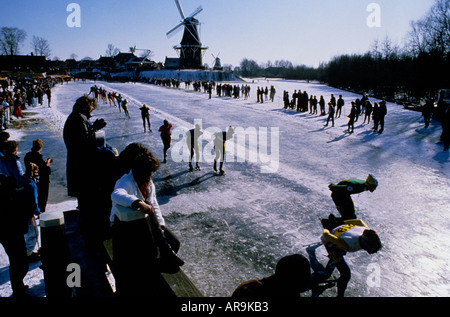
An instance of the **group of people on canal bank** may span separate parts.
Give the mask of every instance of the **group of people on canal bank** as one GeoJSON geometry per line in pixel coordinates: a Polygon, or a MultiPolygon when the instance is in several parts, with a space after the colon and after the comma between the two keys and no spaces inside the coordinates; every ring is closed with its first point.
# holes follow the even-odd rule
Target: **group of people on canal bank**
{"type": "MultiPolygon", "coordinates": [[[[326,122],[324,126],[327,127],[331,123],[331,127],[334,127],[335,119],[340,118],[346,103],[341,95],[338,96],[338,100],[332,93],[326,107],[326,102],[323,95],[319,96],[319,101],[315,95],[310,95],[305,91],[302,92],[295,90],[290,99],[288,90],[283,92],[283,96],[284,104],[283,108],[300,112],[307,112],[313,115],[327,116],[326,122]]],[[[362,124],[370,124],[370,120],[372,117],[373,125],[372,130],[380,134],[383,133],[385,124],[385,117],[387,114],[386,100],[372,103],[367,94],[364,94],[362,98],[358,98],[351,102],[350,113],[347,115],[348,119],[348,129],[344,132],[353,133],[354,131],[354,123],[359,121],[360,116],[364,118],[362,124]]]]}

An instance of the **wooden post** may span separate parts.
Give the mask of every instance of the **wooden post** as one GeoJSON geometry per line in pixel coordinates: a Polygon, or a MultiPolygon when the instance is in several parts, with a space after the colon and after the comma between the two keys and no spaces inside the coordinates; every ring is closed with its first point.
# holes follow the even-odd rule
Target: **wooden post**
{"type": "Polygon", "coordinates": [[[52,297],[67,298],[72,296],[72,289],[68,287],[66,280],[69,273],[66,271],[70,260],[69,252],[64,227],[64,217],[62,212],[47,212],[40,215],[41,243],[41,259],[44,276],[45,288],[47,297],[51,298],[52,297]]]}

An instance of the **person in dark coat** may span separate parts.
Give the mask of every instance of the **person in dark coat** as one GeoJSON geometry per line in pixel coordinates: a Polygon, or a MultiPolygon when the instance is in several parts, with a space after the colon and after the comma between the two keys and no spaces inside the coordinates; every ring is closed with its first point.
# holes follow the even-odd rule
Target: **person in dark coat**
{"type": "Polygon", "coordinates": [[[24,234],[28,232],[28,219],[33,215],[28,213],[22,204],[24,201],[24,173],[23,168],[17,155],[18,143],[15,141],[8,141],[4,145],[2,155],[0,155],[0,199],[1,203],[0,232],[0,241],[9,259],[9,273],[13,297],[19,297],[26,296],[28,286],[24,284],[24,279],[29,269],[27,255],[27,251],[24,234]]]}
{"type": "Polygon", "coordinates": [[[329,106],[328,116],[326,124],[323,126],[328,126],[330,120],[331,118],[332,123],[332,127],[334,127],[334,119],[335,107],[332,102],[329,102],[328,106],[329,106]]]}
{"type": "Polygon", "coordinates": [[[140,108],[139,108],[141,111],[141,115],[143,123],[144,131],[145,134],[146,130],[146,123],[147,123],[149,131],[150,132],[152,132],[151,128],[150,119],[150,108],[145,104],[140,108]]]}
{"type": "Polygon", "coordinates": [[[366,123],[366,118],[367,120],[367,124],[371,123],[370,122],[370,117],[372,113],[372,105],[369,100],[366,100],[365,105],[365,110],[364,115],[365,113],[363,124],[366,123]]]}
{"type": "Polygon", "coordinates": [[[38,180],[37,184],[38,194],[38,202],[39,208],[41,213],[45,212],[48,199],[51,170],[50,164],[54,161],[52,158],[43,159],[41,152],[45,143],[40,139],[35,139],[33,142],[32,150],[25,155],[24,160],[25,166],[29,166],[29,163],[33,163],[37,165],[39,169],[38,174],[38,180]]]}
{"type": "Polygon", "coordinates": [[[72,112],[67,119],[64,126],[63,135],[64,140],[67,150],[67,163],[66,167],[68,195],[72,197],[76,197],[78,201],[78,208],[80,212],[81,230],[87,240],[98,247],[101,239],[99,236],[106,232],[109,225],[109,214],[111,207],[110,194],[114,186],[114,176],[111,170],[114,165],[114,155],[98,142],[96,134],[107,125],[103,119],[98,119],[92,124],[90,120],[92,111],[97,108],[96,100],[84,95],[78,99],[75,104],[72,112]]]}
{"type": "Polygon", "coordinates": [[[351,110],[349,116],[348,115],[349,120],[348,124],[348,128],[347,132],[352,133],[354,132],[354,123],[356,115],[356,106],[354,102],[350,103],[352,104],[351,110]]]}
{"type": "Polygon", "coordinates": [[[163,124],[159,129],[161,139],[163,143],[164,148],[163,151],[164,158],[163,162],[167,164],[167,152],[168,150],[171,146],[171,130],[173,126],[173,124],[168,122],[167,120],[164,120],[163,124]]]}
{"type": "Polygon", "coordinates": [[[319,105],[320,106],[321,114],[320,114],[321,116],[326,115],[325,110],[325,101],[323,97],[324,96],[320,96],[319,105]]]}
{"type": "Polygon", "coordinates": [[[310,264],[307,258],[299,254],[296,254],[284,257],[276,264],[275,274],[258,280],[251,280],[243,283],[238,286],[231,296],[233,300],[240,299],[252,299],[265,298],[288,297],[299,297],[300,293],[307,291],[310,286],[311,277],[310,264]]]}
{"type": "Polygon", "coordinates": [[[427,129],[430,123],[433,112],[433,106],[434,108],[433,101],[429,99],[428,99],[422,109],[422,116],[424,117],[425,127],[427,129]]]}
{"type": "Polygon", "coordinates": [[[372,118],[374,125],[372,129],[372,130],[376,131],[378,130],[379,122],[379,106],[377,102],[374,102],[373,108],[372,111],[372,118]]]}
{"type": "Polygon", "coordinates": [[[342,97],[342,95],[339,95],[339,97],[337,101],[337,107],[336,114],[336,118],[340,118],[342,110],[342,106],[343,108],[345,104],[345,102],[342,97]]]}
{"type": "Polygon", "coordinates": [[[380,102],[380,106],[378,115],[380,127],[380,131],[379,129],[378,132],[379,134],[383,133],[384,129],[384,121],[386,114],[387,116],[387,110],[386,103],[384,100],[380,102]]]}

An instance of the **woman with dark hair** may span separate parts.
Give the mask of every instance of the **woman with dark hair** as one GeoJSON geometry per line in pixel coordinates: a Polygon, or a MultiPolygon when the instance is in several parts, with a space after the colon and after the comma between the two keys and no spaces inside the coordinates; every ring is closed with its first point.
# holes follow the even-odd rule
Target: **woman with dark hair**
{"type": "Polygon", "coordinates": [[[113,253],[117,294],[121,296],[174,296],[173,292],[161,276],[159,272],[175,272],[185,263],[176,256],[164,234],[165,224],[156,196],[156,191],[152,179],[153,174],[160,168],[160,161],[147,149],[139,153],[131,162],[131,170],[120,178],[116,183],[114,190],[111,196],[112,202],[112,207],[110,219],[112,223],[113,253]],[[159,247],[160,260],[157,260],[157,247],[159,247]]]}

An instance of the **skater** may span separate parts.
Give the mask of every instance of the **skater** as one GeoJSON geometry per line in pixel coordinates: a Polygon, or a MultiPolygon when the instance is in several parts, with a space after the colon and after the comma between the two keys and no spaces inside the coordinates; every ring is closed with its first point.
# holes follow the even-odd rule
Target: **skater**
{"type": "Polygon", "coordinates": [[[122,109],[123,109],[125,114],[128,119],[130,119],[130,115],[129,114],[127,104],[128,104],[128,100],[126,98],[122,101],[121,105],[122,109]]]}
{"type": "Polygon", "coordinates": [[[330,120],[331,118],[332,123],[332,127],[334,127],[334,116],[335,110],[334,106],[332,102],[329,102],[328,104],[329,108],[328,112],[328,116],[326,124],[323,126],[328,126],[330,120]]]}
{"type": "Polygon", "coordinates": [[[321,115],[322,116],[326,115],[325,110],[325,101],[322,95],[321,95],[319,100],[319,104],[321,112],[320,116],[321,115]]]}
{"type": "Polygon", "coordinates": [[[203,133],[201,130],[201,128],[200,124],[195,124],[195,128],[190,130],[186,133],[187,137],[187,144],[190,151],[189,168],[190,171],[193,171],[194,169],[192,165],[192,160],[195,152],[196,160],[196,165],[195,169],[200,170],[199,160],[200,156],[200,152],[199,147],[198,140],[203,133]]]}
{"type": "Polygon", "coordinates": [[[231,296],[234,300],[241,299],[256,299],[282,297],[299,297],[300,293],[308,291],[311,279],[310,265],[308,259],[302,255],[298,254],[288,256],[284,257],[278,261],[273,275],[257,280],[252,280],[245,282],[238,286],[231,296]]]}
{"type": "Polygon", "coordinates": [[[320,244],[308,247],[307,250],[310,260],[311,266],[314,272],[312,275],[312,296],[316,297],[320,294],[317,287],[318,283],[325,281],[331,276],[336,267],[341,275],[337,281],[337,297],[344,297],[347,285],[351,277],[351,270],[344,258],[347,252],[356,252],[360,250],[364,250],[371,254],[378,252],[382,247],[380,239],[377,233],[371,229],[361,220],[355,219],[346,221],[342,224],[334,228],[324,228],[321,240],[328,253],[329,260],[325,268],[318,260],[316,256],[315,251],[320,244]]]}
{"type": "Polygon", "coordinates": [[[380,130],[378,130],[379,135],[380,134],[383,133],[384,129],[385,119],[386,114],[387,116],[387,109],[385,100],[384,100],[380,102],[380,106],[378,114],[378,118],[380,126],[380,130]]]}
{"type": "Polygon", "coordinates": [[[18,92],[15,97],[14,104],[14,108],[13,115],[17,117],[18,118],[23,118],[22,108],[24,108],[24,103],[22,98],[20,94],[18,92]]]}
{"type": "Polygon", "coordinates": [[[370,101],[368,100],[366,100],[365,105],[364,119],[363,124],[366,123],[366,118],[367,120],[367,124],[371,123],[370,122],[370,117],[372,113],[372,105],[370,101]]]}
{"type": "Polygon", "coordinates": [[[352,133],[354,132],[354,123],[356,115],[356,106],[354,102],[351,102],[352,105],[350,113],[348,117],[349,119],[347,132],[352,133]]]}
{"type": "Polygon", "coordinates": [[[231,125],[226,132],[224,131],[215,134],[214,145],[215,156],[213,169],[216,173],[217,171],[217,161],[219,160],[220,165],[219,169],[221,176],[225,173],[223,169],[223,166],[225,154],[225,145],[226,141],[232,138],[234,134],[234,129],[231,125]]]}
{"type": "Polygon", "coordinates": [[[425,128],[429,128],[428,127],[430,123],[433,112],[433,106],[434,108],[433,102],[431,99],[427,99],[424,106],[422,108],[422,115],[424,118],[425,128]]]}
{"type": "Polygon", "coordinates": [[[376,131],[378,130],[379,120],[379,110],[380,110],[379,106],[377,102],[374,102],[373,108],[372,111],[372,119],[374,124],[372,130],[376,131]]]}
{"type": "Polygon", "coordinates": [[[336,118],[340,118],[342,109],[343,106],[344,108],[345,102],[342,98],[342,95],[339,95],[339,97],[337,101],[337,107],[336,114],[336,118]]]}
{"type": "Polygon", "coordinates": [[[51,88],[49,87],[47,87],[46,90],[45,90],[48,102],[48,106],[50,109],[51,105],[51,88]]]}
{"type": "Polygon", "coordinates": [[[328,186],[331,192],[332,192],[331,196],[334,203],[343,220],[356,219],[355,209],[353,201],[351,198],[351,194],[358,194],[367,191],[373,192],[378,186],[378,182],[370,173],[365,181],[363,180],[351,178],[342,181],[337,184],[331,184],[328,186]]]}
{"type": "Polygon", "coordinates": [[[159,129],[160,134],[163,144],[164,148],[163,152],[164,158],[164,163],[167,163],[167,152],[168,150],[171,146],[171,130],[173,126],[173,124],[168,122],[168,120],[164,120],[163,124],[159,129]]]}
{"type": "Polygon", "coordinates": [[[152,132],[151,128],[150,119],[150,109],[146,104],[142,104],[144,105],[140,108],[139,108],[141,111],[142,122],[143,120],[144,133],[146,133],[146,121],[148,126],[149,132],[152,132]]]}
{"type": "Polygon", "coordinates": [[[317,115],[318,113],[317,104],[318,106],[318,101],[315,95],[313,98],[313,113],[311,114],[317,115]]]}
{"type": "Polygon", "coordinates": [[[123,96],[122,98],[121,94],[117,94],[115,98],[116,98],[118,105],[119,112],[121,112],[121,108],[123,96]]]}
{"type": "Polygon", "coordinates": [[[115,108],[116,107],[117,107],[115,100],[115,96],[113,92],[109,92],[108,94],[108,98],[110,105],[111,108],[112,106],[113,103],[115,108]]]}
{"type": "Polygon", "coordinates": [[[274,102],[275,94],[276,94],[276,90],[273,85],[272,87],[271,85],[270,92],[270,98],[271,102],[274,102]]]}

